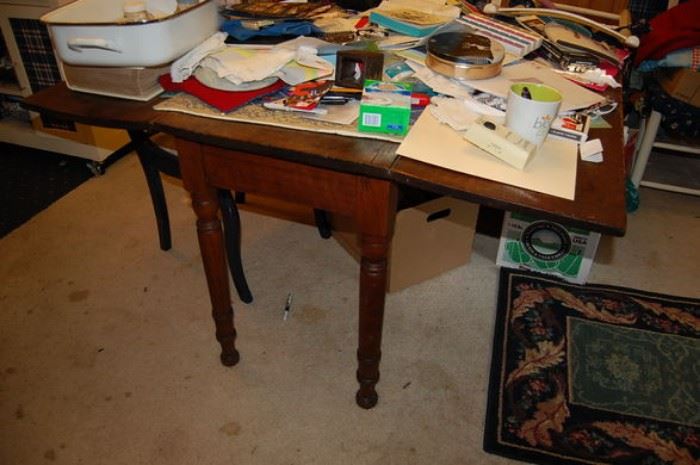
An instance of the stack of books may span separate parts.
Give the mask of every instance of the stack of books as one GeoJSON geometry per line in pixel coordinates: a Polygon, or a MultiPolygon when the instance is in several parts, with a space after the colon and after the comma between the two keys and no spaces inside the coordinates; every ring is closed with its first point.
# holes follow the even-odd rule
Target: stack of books
{"type": "Polygon", "coordinates": [[[374,10],[370,13],[370,20],[371,22],[404,35],[415,37],[425,37],[435,32],[438,28],[451,21],[452,18],[436,15],[409,8],[401,8],[394,7],[390,8],[381,8],[374,10]]]}
{"type": "Polygon", "coordinates": [[[492,18],[477,14],[469,14],[457,20],[458,23],[466,25],[474,29],[477,34],[483,35],[497,41],[503,45],[507,53],[518,57],[522,57],[542,46],[542,37],[533,33],[512,25],[492,18]]]}

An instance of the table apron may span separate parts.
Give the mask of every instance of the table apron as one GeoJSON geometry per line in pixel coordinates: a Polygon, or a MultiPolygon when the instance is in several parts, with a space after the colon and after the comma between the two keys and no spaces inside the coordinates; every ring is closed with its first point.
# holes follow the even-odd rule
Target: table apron
{"type": "MultiPolygon", "coordinates": [[[[203,153],[203,168],[208,183],[219,188],[226,188],[231,190],[277,198],[333,212],[355,216],[359,192],[362,188],[361,181],[364,177],[249,153],[214,147],[208,147],[203,153]]],[[[380,179],[375,182],[388,182],[380,179]]]]}

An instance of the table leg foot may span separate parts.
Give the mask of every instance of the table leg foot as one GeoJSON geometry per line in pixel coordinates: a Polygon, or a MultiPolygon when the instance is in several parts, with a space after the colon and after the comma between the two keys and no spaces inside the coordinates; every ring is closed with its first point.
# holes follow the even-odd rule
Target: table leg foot
{"type": "Polygon", "coordinates": [[[238,351],[234,349],[232,352],[222,352],[220,356],[221,363],[225,366],[235,366],[240,360],[240,355],[238,351]]]}
{"type": "Polygon", "coordinates": [[[356,378],[360,386],[356,394],[356,401],[359,406],[366,409],[370,409],[376,405],[378,401],[378,395],[376,391],[376,386],[379,381],[379,362],[380,358],[379,354],[372,356],[363,355],[358,350],[358,369],[356,373],[356,378]]]}
{"type": "Polygon", "coordinates": [[[240,355],[235,346],[235,342],[237,334],[233,321],[234,316],[233,310],[230,306],[225,310],[219,309],[214,309],[213,316],[216,328],[216,340],[220,343],[221,349],[220,359],[222,364],[226,366],[235,366],[240,360],[240,355]]]}
{"type": "Polygon", "coordinates": [[[356,402],[359,407],[366,409],[370,409],[374,407],[378,402],[378,395],[373,387],[365,389],[361,388],[357,391],[356,396],[356,402]]]}

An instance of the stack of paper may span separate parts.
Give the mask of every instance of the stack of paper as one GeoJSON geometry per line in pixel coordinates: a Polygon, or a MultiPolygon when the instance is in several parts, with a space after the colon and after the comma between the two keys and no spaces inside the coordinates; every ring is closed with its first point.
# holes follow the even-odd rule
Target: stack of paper
{"type": "Polygon", "coordinates": [[[397,150],[397,154],[451,170],[567,199],[574,200],[576,187],[577,153],[577,145],[565,141],[548,138],[524,170],[516,169],[467,141],[461,133],[440,122],[430,111],[424,111],[397,150]]]}
{"type": "Polygon", "coordinates": [[[594,92],[588,90],[574,83],[554,72],[549,66],[531,61],[526,60],[518,63],[503,67],[501,74],[493,78],[478,80],[466,80],[462,83],[475,89],[500,97],[507,98],[510,87],[514,82],[529,82],[539,84],[544,84],[557,89],[562,96],[562,103],[559,111],[562,113],[589,107],[605,101],[604,97],[594,92]]]}

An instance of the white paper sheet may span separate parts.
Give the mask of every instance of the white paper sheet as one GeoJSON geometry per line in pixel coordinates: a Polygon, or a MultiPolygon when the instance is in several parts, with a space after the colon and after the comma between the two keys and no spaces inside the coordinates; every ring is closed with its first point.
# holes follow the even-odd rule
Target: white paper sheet
{"type": "Polygon", "coordinates": [[[354,100],[342,105],[320,105],[326,110],[326,114],[298,114],[300,116],[330,123],[349,125],[355,122],[359,116],[360,110],[360,103],[358,100],[354,100]]]}
{"type": "Polygon", "coordinates": [[[501,73],[497,76],[489,79],[479,80],[464,80],[463,83],[480,91],[506,98],[511,85],[516,82],[530,82],[548,85],[558,90],[563,98],[559,113],[563,112],[585,108],[604,101],[603,97],[570,81],[556,73],[546,66],[532,61],[525,60],[519,63],[503,67],[501,73]]]}
{"type": "Polygon", "coordinates": [[[576,144],[550,138],[546,140],[540,151],[530,162],[523,171],[514,168],[465,140],[461,133],[440,122],[428,111],[424,111],[397,150],[400,155],[456,171],[572,200],[575,194],[577,160],[578,156],[576,144]]]}
{"type": "Polygon", "coordinates": [[[603,162],[603,148],[600,139],[595,139],[587,141],[579,146],[580,154],[580,158],[584,161],[599,163],[603,162]]]}

